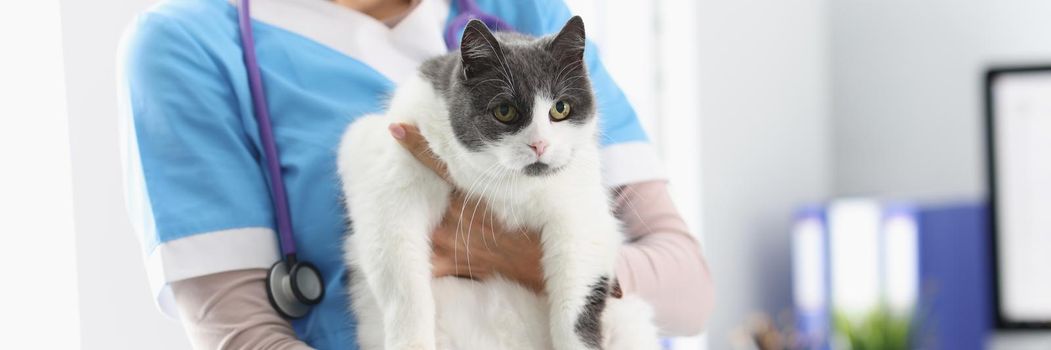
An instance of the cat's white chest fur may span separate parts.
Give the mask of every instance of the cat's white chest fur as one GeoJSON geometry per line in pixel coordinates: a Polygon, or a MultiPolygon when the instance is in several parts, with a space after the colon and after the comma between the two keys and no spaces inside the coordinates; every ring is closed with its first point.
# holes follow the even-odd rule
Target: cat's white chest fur
{"type": "MultiPolygon", "coordinates": [[[[557,347],[557,341],[578,345],[575,339],[557,339],[556,329],[571,329],[565,337],[576,338],[575,330],[582,304],[553,305],[550,296],[539,296],[503,278],[480,282],[449,277],[432,280],[429,265],[430,248],[427,237],[444,214],[452,187],[421,164],[391,138],[386,128],[392,121],[416,122],[440,157],[455,158],[456,146],[441,118],[442,103],[425,81],[416,78],[397,92],[388,115],[365,116],[349,129],[340,150],[340,167],[353,232],[345,242],[346,258],[352,272],[350,294],[358,321],[359,342],[363,349],[387,349],[387,345],[402,349],[585,349],[581,346],[557,347]],[[384,310],[399,310],[400,314],[385,315],[384,310]],[[559,318],[553,315],[563,311],[570,316],[559,318]]],[[[503,224],[542,231],[545,253],[544,269],[559,269],[548,272],[547,288],[560,297],[586,299],[594,274],[609,274],[620,240],[618,222],[613,218],[597,167],[573,166],[546,178],[499,177],[496,170],[478,170],[457,167],[455,160],[450,162],[450,175],[462,190],[484,199],[503,224]]],[[[637,298],[610,299],[602,316],[603,349],[657,349],[657,341],[648,305],[637,298]]],[[[597,153],[576,156],[593,156],[597,166],[597,153]]]]}
{"type": "Polygon", "coordinates": [[[348,128],[341,143],[338,162],[352,231],[344,245],[350,280],[350,293],[361,349],[419,350],[534,349],[581,350],[588,349],[643,350],[660,348],[647,304],[636,298],[610,299],[615,259],[623,239],[601,180],[593,98],[583,67],[583,23],[575,16],[556,37],[536,39],[507,35],[498,40],[479,21],[469,23],[462,39],[461,55],[436,58],[416,77],[398,87],[385,114],[361,117],[348,128]],[[540,234],[545,293],[537,295],[501,277],[479,282],[448,277],[432,279],[430,234],[443,218],[454,186],[473,198],[482,198],[499,221],[511,229],[524,228],[540,234]],[[452,185],[419,162],[390,136],[387,127],[392,122],[416,123],[436,156],[447,164],[452,185]],[[503,51],[500,45],[513,45],[513,51],[503,51]]]}

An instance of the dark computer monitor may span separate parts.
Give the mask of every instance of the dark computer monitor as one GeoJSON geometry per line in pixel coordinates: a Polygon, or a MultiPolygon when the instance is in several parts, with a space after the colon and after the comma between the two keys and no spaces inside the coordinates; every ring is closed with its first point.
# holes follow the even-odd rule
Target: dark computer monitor
{"type": "Polygon", "coordinates": [[[985,82],[986,130],[989,196],[991,212],[992,252],[995,263],[994,273],[996,284],[995,293],[998,327],[1010,329],[1025,328],[1051,328],[1051,65],[992,69],[987,72],[985,82]]]}

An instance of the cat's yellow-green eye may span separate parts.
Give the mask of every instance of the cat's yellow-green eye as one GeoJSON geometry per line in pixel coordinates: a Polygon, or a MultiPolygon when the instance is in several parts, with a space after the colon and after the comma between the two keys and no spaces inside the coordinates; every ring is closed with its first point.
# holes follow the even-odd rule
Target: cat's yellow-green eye
{"type": "Polygon", "coordinates": [[[498,120],[502,122],[507,123],[514,121],[517,117],[518,113],[517,109],[509,104],[505,103],[498,106],[492,110],[493,116],[498,120]]]}
{"type": "Polygon", "coordinates": [[[550,117],[555,121],[559,121],[563,120],[569,116],[570,111],[570,107],[569,103],[560,100],[554,103],[551,108],[549,112],[550,117]]]}

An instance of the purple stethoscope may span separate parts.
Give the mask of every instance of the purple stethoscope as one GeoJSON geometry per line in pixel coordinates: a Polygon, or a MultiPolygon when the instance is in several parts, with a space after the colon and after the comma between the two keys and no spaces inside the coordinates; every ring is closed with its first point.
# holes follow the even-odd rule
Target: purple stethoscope
{"type": "MultiPolygon", "coordinates": [[[[258,126],[258,134],[263,148],[274,211],[280,250],[282,258],[270,268],[266,281],[268,299],[276,311],[286,318],[295,319],[305,316],[324,297],[324,284],[320,271],[311,263],[297,259],[293,230],[286,191],[281,171],[277,146],[275,142],[261,75],[255,49],[250,12],[250,0],[238,0],[238,21],[241,41],[254,113],[258,126]]],[[[501,31],[510,31],[512,27],[495,16],[483,12],[473,0],[454,0],[461,13],[452,19],[445,30],[444,37],[447,47],[452,50],[457,48],[457,33],[472,19],[478,19],[494,30],[501,31]]]]}

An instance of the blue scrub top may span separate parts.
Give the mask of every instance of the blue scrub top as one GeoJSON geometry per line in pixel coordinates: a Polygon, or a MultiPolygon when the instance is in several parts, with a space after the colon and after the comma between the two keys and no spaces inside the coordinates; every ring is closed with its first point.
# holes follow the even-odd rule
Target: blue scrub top
{"type": "MultiPolygon", "coordinates": [[[[141,232],[151,283],[163,309],[173,313],[168,282],[236,269],[266,268],[278,259],[272,211],[236,24],[235,7],[223,0],[168,0],[142,14],[126,35],[121,62],[127,198],[134,226],[141,232]]],[[[360,115],[381,112],[385,100],[396,86],[398,71],[412,72],[413,66],[391,66],[381,55],[395,56],[372,42],[354,46],[355,33],[367,36],[370,30],[382,30],[362,15],[322,0],[255,0],[253,4],[257,50],[281,160],[300,259],[316,263],[326,282],[326,298],[305,318],[292,322],[299,337],[318,349],[355,349],[354,318],[349,314],[342,241],[347,229],[336,170],[336,149],[345,127],[360,115]],[[312,30],[310,24],[333,20],[348,28],[333,28],[331,32],[346,35],[334,38],[322,31],[312,30]]],[[[643,131],[631,106],[599,61],[595,48],[588,46],[587,59],[598,99],[607,169],[625,169],[608,176],[608,184],[615,185],[661,176],[647,166],[654,161],[643,131]]],[[[478,0],[481,8],[504,19],[519,31],[537,36],[557,32],[572,14],[561,0],[510,1],[478,0]]],[[[415,11],[436,11],[446,22],[459,12],[445,0],[424,0],[415,11]]],[[[442,23],[429,27],[425,18],[431,14],[413,14],[408,28],[433,28],[435,32],[420,36],[431,41],[441,36],[442,23]]],[[[428,55],[411,49],[416,43],[401,43],[390,52],[405,53],[398,60],[418,64],[428,55]]],[[[419,47],[432,47],[443,43],[425,42],[419,47]]]]}

